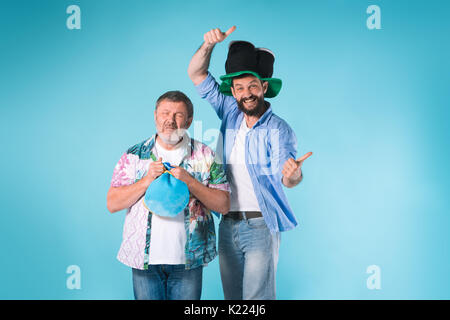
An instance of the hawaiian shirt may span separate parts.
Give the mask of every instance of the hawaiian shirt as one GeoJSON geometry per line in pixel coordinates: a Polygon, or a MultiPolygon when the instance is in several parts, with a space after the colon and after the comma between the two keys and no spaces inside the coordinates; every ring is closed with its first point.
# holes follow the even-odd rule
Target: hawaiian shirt
{"type": "MultiPolygon", "coordinates": [[[[191,194],[188,205],[184,210],[187,240],[185,245],[186,269],[190,269],[207,264],[217,256],[214,220],[210,210],[205,207],[201,202],[191,194]]],[[[130,267],[143,270],[148,269],[152,213],[143,205],[143,195],[136,203],[127,210],[123,231],[123,239],[117,257],[119,261],[130,267]]],[[[215,153],[206,145],[196,140],[191,139],[186,145],[185,155],[180,165],[196,179],[204,185],[208,187],[230,192],[230,188],[222,165],[215,158],[215,153]]],[[[146,175],[150,163],[157,160],[154,152],[156,134],[152,137],[131,147],[124,153],[115,167],[111,184],[112,188],[134,184],[146,175]]]]}

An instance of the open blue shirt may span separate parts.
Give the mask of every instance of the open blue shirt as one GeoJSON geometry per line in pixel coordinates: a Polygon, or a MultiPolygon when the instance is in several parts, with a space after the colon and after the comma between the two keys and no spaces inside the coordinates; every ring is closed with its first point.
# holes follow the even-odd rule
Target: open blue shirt
{"type": "MultiPolygon", "coordinates": [[[[269,107],[247,134],[245,149],[245,161],[262,214],[269,229],[273,232],[286,231],[292,229],[297,225],[297,221],[289,205],[283,189],[282,178],[282,171],[284,163],[290,158],[296,159],[297,140],[293,131],[285,121],[273,113],[269,103],[269,107]]],[[[219,85],[212,75],[208,72],[207,78],[201,83],[196,86],[198,93],[211,104],[218,116],[222,121],[220,130],[223,143],[219,142],[217,146],[216,155],[224,157],[222,162],[226,164],[234,144],[236,135],[244,118],[244,113],[238,109],[236,98],[230,96],[226,96],[219,91],[219,85]]]]}

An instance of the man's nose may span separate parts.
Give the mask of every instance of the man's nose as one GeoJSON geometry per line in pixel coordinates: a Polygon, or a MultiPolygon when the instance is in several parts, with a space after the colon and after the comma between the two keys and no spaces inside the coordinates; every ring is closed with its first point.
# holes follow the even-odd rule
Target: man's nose
{"type": "Polygon", "coordinates": [[[172,113],[167,116],[167,121],[171,122],[175,122],[175,113],[172,113]]]}
{"type": "Polygon", "coordinates": [[[252,97],[252,94],[249,89],[245,88],[243,90],[243,98],[246,99],[250,97],[251,95],[252,97]]]}
{"type": "Polygon", "coordinates": [[[171,115],[170,116],[168,120],[169,124],[173,126],[176,126],[177,124],[176,119],[176,115],[175,113],[171,115]]]}

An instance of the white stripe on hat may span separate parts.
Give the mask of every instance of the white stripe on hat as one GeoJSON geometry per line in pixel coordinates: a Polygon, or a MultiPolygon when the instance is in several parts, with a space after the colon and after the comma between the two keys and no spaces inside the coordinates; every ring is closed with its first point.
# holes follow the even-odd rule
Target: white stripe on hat
{"type": "Polygon", "coordinates": [[[256,48],[256,50],[264,51],[270,53],[275,59],[275,57],[274,53],[270,50],[266,48],[256,48]]]}

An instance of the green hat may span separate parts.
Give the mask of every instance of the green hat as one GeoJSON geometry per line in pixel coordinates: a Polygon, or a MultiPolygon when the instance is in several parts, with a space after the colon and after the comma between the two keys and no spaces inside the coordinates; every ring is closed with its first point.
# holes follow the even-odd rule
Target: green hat
{"type": "Polygon", "coordinates": [[[273,66],[275,58],[274,54],[269,49],[263,48],[255,48],[254,45],[246,41],[234,41],[230,43],[227,59],[225,65],[226,75],[221,76],[222,83],[220,85],[219,89],[223,94],[231,96],[232,95],[231,88],[233,78],[244,74],[249,74],[254,76],[263,81],[268,81],[268,88],[264,96],[268,98],[276,97],[281,89],[282,83],[281,79],[272,78],[273,70],[273,66]]]}

